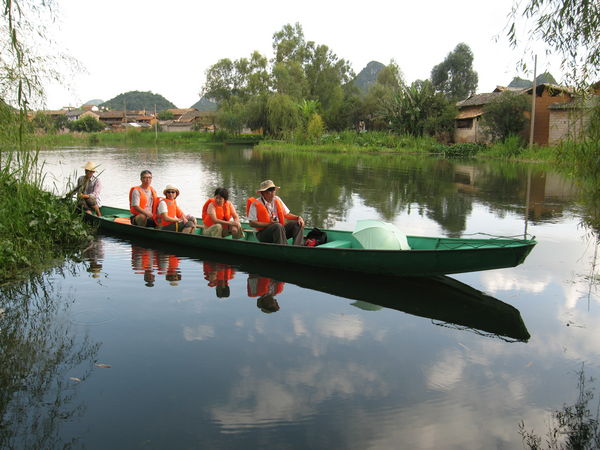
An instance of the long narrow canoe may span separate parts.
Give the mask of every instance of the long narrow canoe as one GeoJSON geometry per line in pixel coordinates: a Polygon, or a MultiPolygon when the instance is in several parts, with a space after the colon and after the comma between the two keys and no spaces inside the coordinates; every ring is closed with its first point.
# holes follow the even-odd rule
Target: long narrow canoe
{"type": "Polygon", "coordinates": [[[131,225],[125,219],[130,217],[129,210],[102,206],[102,217],[86,214],[85,218],[98,225],[100,229],[108,233],[150,239],[191,248],[200,248],[288,263],[364,273],[401,276],[429,276],[487,270],[517,266],[522,263],[535,245],[537,241],[530,239],[502,238],[455,238],[407,236],[411,250],[376,250],[363,248],[350,231],[326,230],[329,242],[317,247],[306,247],[261,243],[257,241],[254,233],[246,233],[246,238],[241,240],[208,237],[202,235],[202,228],[198,228],[195,235],[185,234],[131,225]]]}

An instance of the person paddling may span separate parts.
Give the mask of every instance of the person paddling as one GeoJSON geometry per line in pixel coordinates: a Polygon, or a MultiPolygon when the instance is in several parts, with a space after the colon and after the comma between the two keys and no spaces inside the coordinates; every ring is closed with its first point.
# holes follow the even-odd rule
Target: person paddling
{"type": "Polygon", "coordinates": [[[82,167],[85,171],[85,174],[77,179],[76,187],[77,197],[77,202],[79,207],[89,214],[93,209],[97,216],[101,216],[100,207],[100,199],[101,183],[99,178],[95,175],[98,165],[91,161],[89,161],[82,167]]]}

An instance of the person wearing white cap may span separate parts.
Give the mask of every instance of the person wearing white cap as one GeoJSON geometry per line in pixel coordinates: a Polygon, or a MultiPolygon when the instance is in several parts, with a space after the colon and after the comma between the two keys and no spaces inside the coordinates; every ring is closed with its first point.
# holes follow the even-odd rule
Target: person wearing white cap
{"type": "Polygon", "coordinates": [[[248,209],[248,218],[250,226],[257,229],[256,237],[261,242],[281,244],[287,244],[288,238],[293,238],[293,245],[303,245],[303,236],[304,222],[302,217],[291,213],[289,209],[281,199],[276,194],[276,190],[280,188],[274,184],[272,180],[264,180],[260,185],[257,191],[261,196],[259,199],[249,199],[250,205],[248,209]]]}
{"type": "Polygon", "coordinates": [[[100,198],[101,184],[99,178],[94,175],[98,166],[98,165],[89,160],[85,165],[81,167],[85,170],[85,174],[77,179],[77,194],[78,206],[88,213],[93,209],[97,216],[101,216],[100,207],[100,198]]]}
{"type": "Polygon", "coordinates": [[[155,221],[159,229],[193,234],[196,228],[196,222],[195,218],[184,214],[177,204],[176,199],[179,195],[179,189],[172,185],[167,185],[163,192],[166,198],[159,198],[158,204],[156,212],[155,221]]]}

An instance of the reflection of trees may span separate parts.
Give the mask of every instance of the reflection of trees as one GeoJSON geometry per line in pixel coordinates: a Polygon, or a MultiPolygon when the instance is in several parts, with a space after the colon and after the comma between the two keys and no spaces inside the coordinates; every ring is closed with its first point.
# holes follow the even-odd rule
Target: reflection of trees
{"type": "Polygon", "coordinates": [[[600,404],[596,409],[595,416],[590,410],[590,403],[593,399],[593,391],[586,387],[586,382],[583,365],[578,374],[578,396],[576,402],[572,405],[564,405],[562,409],[553,411],[550,425],[545,438],[546,447],[542,447],[542,437],[531,431],[527,431],[523,420],[519,425],[519,432],[522,437],[524,445],[529,449],[536,450],[544,448],[553,449],[585,449],[600,448],[599,412],[600,404]]]}
{"type": "MultiPolygon", "coordinates": [[[[228,187],[235,196],[236,208],[244,212],[246,197],[256,195],[255,190],[261,180],[269,178],[282,187],[281,196],[292,211],[302,213],[310,226],[331,227],[336,221],[345,219],[346,212],[352,207],[354,197],[358,198],[367,206],[374,209],[385,220],[391,221],[399,214],[418,204],[419,212],[438,223],[448,235],[457,236],[463,232],[474,201],[487,205],[501,217],[507,212],[522,213],[527,191],[527,165],[497,162],[479,163],[392,154],[366,154],[356,153],[328,154],[304,152],[216,149],[199,153],[204,166],[215,175],[216,183],[228,187]],[[465,168],[472,172],[464,175],[459,172],[465,168]]],[[[550,210],[545,206],[545,173],[542,168],[532,171],[534,184],[531,194],[539,210],[533,213],[538,220],[562,206],[553,198],[554,207],[550,210]]]]}
{"type": "Polygon", "coordinates": [[[99,345],[90,343],[87,338],[77,341],[74,330],[61,319],[59,302],[56,294],[44,281],[44,274],[21,284],[0,288],[0,447],[5,448],[60,448],[71,445],[75,440],[65,440],[60,434],[59,428],[62,423],[71,419],[81,412],[82,407],[73,404],[76,382],[69,379],[69,370],[79,367],[76,377],[83,381],[91,370],[99,345]]]}

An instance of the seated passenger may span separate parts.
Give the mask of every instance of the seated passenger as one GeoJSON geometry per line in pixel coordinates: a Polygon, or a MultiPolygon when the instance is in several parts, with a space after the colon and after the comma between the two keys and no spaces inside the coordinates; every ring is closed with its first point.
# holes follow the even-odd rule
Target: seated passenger
{"type": "Polygon", "coordinates": [[[179,195],[179,191],[174,185],[167,185],[163,192],[166,198],[158,198],[158,203],[155,217],[155,221],[159,229],[187,233],[194,233],[196,226],[196,221],[194,217],[185,215],[181,209],[177,205],[176,199],[179,195]]]}
{"type": "Polygon", "coordinates": [[[214,198],[209,198],[205,203],[202,210],[202,218],[204,225],[203,235],[213,237],[225,237],[231,234],[236,240],[245,237],[243,232],[239,217],[233,205],[228,199],[228,191],[224,188],[217,188],[214,194],[214,198]]]}
{"type": "Polygon", "coordinates": [[[279,187],[275,186],[272,180],[266,180],[261,183],[257,193],[260,193],[261,197],[257,199],[253,198],[248,199],[248,209],[247,213],[250,225],[258,230],[256,234],[257,239],[262,242],[281,244],[287,244],[287,239],[293,238],[293,245],[303,245],[303,236],[304,222],[301,216],[292,214],[280,198],[276,195],[276,191],[279,187]]]}
{"type": "Polygon", "coordinates": [[[153,215],[154,208],[156,208],[158,198],[155,189],[151,186],[152,178],[152,173],[148,170],[143,170],[140,175],[142,185],[131,187],[129,195],[131,218],[131,223],[134,225],[152,227],[156,226],[153,215]]]}

